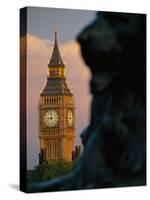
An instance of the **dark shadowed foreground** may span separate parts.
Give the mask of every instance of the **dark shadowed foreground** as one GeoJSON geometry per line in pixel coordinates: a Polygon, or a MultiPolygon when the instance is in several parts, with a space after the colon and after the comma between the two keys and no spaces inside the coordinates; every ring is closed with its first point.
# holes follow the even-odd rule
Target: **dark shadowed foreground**
{"type": "Polygon", "coordinates": [[[81,52],[86,64],[90,67],[92,75],[90,86],[93,99],[91,109],[91,120],[89,125],[83,132],[81,136],[84,147],[83,154],[72,172],[66,176],[29,185],[27,191],[32,192],[57,191],[81,189],[94,188],[116,187],[125,186],[137,186],[146,184],[146,51],[146,16],[141,14],[128,14],[116,13],[98,12],[96,20],[81,32],[77,39],[81,46],[81,52]]]}

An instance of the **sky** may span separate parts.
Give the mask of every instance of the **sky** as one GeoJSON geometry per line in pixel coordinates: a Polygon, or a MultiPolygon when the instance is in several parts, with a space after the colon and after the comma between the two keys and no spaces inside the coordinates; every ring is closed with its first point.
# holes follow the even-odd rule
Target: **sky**
{"type": "MultiPolygon", "coordinates": [[[[40,92],[45,87],[46,81],[47,65],[52,53],[54,42],[54,33],[57,29],[58,42],[61,56],[66,66],[67,76],[67,83],[74,95],[76,110],[76,135],[75,144],[81,144],[80,137],[81,132],[88,125],[90,116],[90,106],[91,98],[89,86],[90,74],[88,67],[85,64],[82,58],[80,51],[80,47],[76,40],[77,36],[83,28],[93,20],[95,16],[95,11],[68,10],[66,9],[44,8],[29,7],[27,13],[28,13],[27,24],[27,168],[31,169],[38,165],[38,155],[40,151],[39,143],[38,114],[38,101],[40,92]]],[[[21,41],[22,43],[24,41],[24,37],[22,34],[21,41]]]]}

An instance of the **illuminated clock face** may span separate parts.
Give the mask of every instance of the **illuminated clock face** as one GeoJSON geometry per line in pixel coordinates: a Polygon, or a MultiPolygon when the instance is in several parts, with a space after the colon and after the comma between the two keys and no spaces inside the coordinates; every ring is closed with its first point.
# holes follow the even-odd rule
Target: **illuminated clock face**
{"type": "Polygon", "coordinates": [[[68,121],[68,126],[71,127],[73,126],[73,112],[70,110],[68,110],[68,117],[67,115],[68,121]]]}
{"type": "Polygon", "coordinates": [[[58,124],[59,120],[59,116],[57,111],[53,109],[52,109],[50,110],[49,110],[45,113],[44,118],[44,122],[46,126],[51,127],[56,127],[58,124]]]}

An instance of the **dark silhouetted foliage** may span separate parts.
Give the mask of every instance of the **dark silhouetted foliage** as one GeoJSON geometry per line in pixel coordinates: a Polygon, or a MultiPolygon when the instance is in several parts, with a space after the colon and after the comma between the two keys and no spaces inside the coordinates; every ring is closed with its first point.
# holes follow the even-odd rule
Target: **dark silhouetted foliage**
{"type": "Polygon", "coordinates": [[[29,184],[34,182],[48,180],[58,176],[61,176],[69,173],[72,169],[74,165],[74,162],[68,162],[63,160],[60,160],[53,162],[50,164],[46,163],[46,162],[38,166],[34,169],[32,170],[28,170],[27,173],[27,183],[29,184]]]}

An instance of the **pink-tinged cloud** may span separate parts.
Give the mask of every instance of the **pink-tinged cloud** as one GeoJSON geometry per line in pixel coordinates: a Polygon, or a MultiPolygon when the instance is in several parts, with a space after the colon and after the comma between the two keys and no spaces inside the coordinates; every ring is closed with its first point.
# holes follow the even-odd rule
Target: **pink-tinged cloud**
{"type": "MultiPolygon", "coordinates": [[[[52,53],[53,49],[53,42],[51,41],[41,39],[34,35],[27,34],[27,95],[27,102],[28,100],[27,109],[28,124],[27,127],[27,153],[28,169],[32,168],[38,164],[39,142],[38,133],[39,135],[38,128],[38,110],[37,108],[38,104],[38,100],[40,92],[44,87],[46,82],[47,65],[52,53]]],[[[90,112],[90,105],[91,97],[89,91],[89,87],[90,73],[87,66],[85,66],[84,62],[81,57],[80,52],[80,47],[76,41],[69,41],[65,43],[60,44],[58,40],[60,52],[63,60],[65,62],[67,74],[67,82],[69,87],[73,93],[75,101],[76,109],[76,143],[80,144],[80,134],[83,129],[87,126],[89,122],[90,112]]],[[[24,53],[24,50],[22,48],[21,53],[24,53]]],[[[22,40],[23,43],[23,37],[22,40]]]]}

